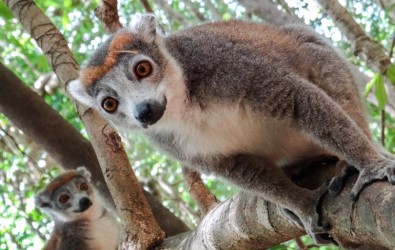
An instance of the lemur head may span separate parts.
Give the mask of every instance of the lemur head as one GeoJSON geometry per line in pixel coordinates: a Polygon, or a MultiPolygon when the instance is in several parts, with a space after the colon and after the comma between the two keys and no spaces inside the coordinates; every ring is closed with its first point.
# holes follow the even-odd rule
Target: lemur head
{"type": "Polygon", "coordinates": [[[69,83],[68,90],[76,100],[99,111],[103,117],[112,122],[116,127],[126,129],[146,128],[155,124],[164,117],[172,102],[177,93],[172,89],[176,79],[182,78],[181,69],[177,66],[175,61],[168,53],[162,41],[161,36],[157,34],[155,17],[151,15],[135,15],[132,20],[131,26],[120,30],[107,39],[101,47],[97,49],[80,72],[80,78],[69,83]]]}
{"type": "Polygon", "coordinates": [[[35,200],[36,206],[51,215],[55,221],[67,222],[79,219],[88,219],[96,208],[97,204],[96,194],[94,189],[90,182],[91,173],[84,167],[80,167],[73,171],[69,171],[62,174],[57,177],[50,183],[46,187],[46,188],[37,195],[35,200]]]}

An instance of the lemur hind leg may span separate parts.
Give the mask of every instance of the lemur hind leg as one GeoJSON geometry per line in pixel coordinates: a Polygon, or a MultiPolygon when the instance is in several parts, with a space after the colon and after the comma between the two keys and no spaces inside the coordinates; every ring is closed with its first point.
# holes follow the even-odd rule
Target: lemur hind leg
{"type": "Polygon", "coordinates": [[[318,243],[324,243],[333,242],[328,238],[329,225],[321,225],[319,211],[320,203],[323,197],[327,192],[327,186],[325,185],[318,189],[313,191],[299,187],[288,179],[281,169],[268,161],[260,157],[251,155],[237,155],[230,159],[228,158],[221,163],[221,167],[222,171],[221,175],[242,188],[282,207],[287,218],[291,219],[297,225],[302,225],[308,234],[318,243]]]}

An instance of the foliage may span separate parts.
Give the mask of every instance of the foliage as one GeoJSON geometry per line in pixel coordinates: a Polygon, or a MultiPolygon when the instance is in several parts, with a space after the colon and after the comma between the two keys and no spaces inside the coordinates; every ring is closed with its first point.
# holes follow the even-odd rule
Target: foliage
{"type": "MultiPolygon", "coordinates": [[[[49,234],[51,226],[50,219],[34,208],[34,194],[60,172],[51,158],[12,124],[7,118],[0,114],[0,179],[3,184],[0,188],[0,212],[2,216],[0,220],[0,249],[38,249],[49,234]]],[[[52,92],[45,90],[46,83],[38,85],[38,79],[51,70],[44,56],[34,42],[8,10],[1,0],[0,5],[0,59],[29,86],[41,95],[46,102],[82,133],[86,134],[75,111],[61,88],[57,85],[52,92]]],[[[199,219],[199,214],[182,180],[180,165],[152,148],[144,137],[133,135],[123,135],[127,150],[134,169],[145,188],[161,198],[162,202],[191,226],[195,225],[199,219]]],[[[101,1],[82,1],[68,0],[62,1],[48,0],[36,2],[65,36],[78,62],[83,63],[88,54],[107,38],[103,28],[94,16],[93,10],[101,1]]],[[[151,1],[164,32],[173,31],[186,26],[216,19],[240,18],[258,20],[258,16],[250,15],[237,1],[223,0],[198,0],[192,1],[170,0],[151,1]],[[159,1],[167,3],[175,13],[160,7],[159,1]]],[[[391,44],[391,36],[395,31],[395,27],[387,12],[382,10],[371,1],[365,0],[361,1],[349,0],[346,5],[359,23],[379,42],[389,51],[391,44]]],[[[293,11],[302,17],[319,32],[329,38],[333,38],[334,42],[356,65],[360,66],[368,73],[373,74],[360,60],[351,54],[351,49],[347,42],[343,41],[339,31],[328,17],[311,1],[288,1],[293,11]]],[[[231,197],[237,189],[210,176],[204,176],[205,181],[210,190],[221,200],[231,197]]],[[[132,13],[145,11],[138,1],[121,1],[119,8],[122,23],[127,24],[132,13]]],[[[390,150],[395,151],[395,122],[387,115],[386,144],[390,150]]],[[[380,110],[376,107],[369,104],[369,111],[372,115],[371,127],[375,137],[379,137],[380,110]]],[[[376,94],[379,100],[384,100],[381,74],[376,74],[369,87],[376,86],[376,94]]],[[[291,241],[272,248],[273,249],[296,249],[295,242],[291,241]]],[[[386,75],[391,82],[395,82],[395,69],[392,65],[386,75]]],[[[305,245],[311,244],[311,239],[303,237],[305,245]]],[[[318,249],[338,249],[330,246],[318,249]]],[[[384,107],[384,102],[380,102],[380,107],[384,107]]]]}

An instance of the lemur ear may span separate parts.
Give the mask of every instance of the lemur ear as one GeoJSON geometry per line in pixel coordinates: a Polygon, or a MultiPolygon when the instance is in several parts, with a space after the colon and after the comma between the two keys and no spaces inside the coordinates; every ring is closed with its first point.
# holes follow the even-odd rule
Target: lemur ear
{"type": "Polygon", "coordinates": [[[90,182],[91,180],[91,173],[85,168],[87,167],[82,166],[80,168],[79,166],[76,170],[76,172],[82,176],[90,182]]]}
{"type": "Polygon", "coordinates": [[[35,205],[40,208],[50,208],[51,206],[51,204],[48,198],[44,193],[45,192],[42,192],[38,193],[35,197],[35,205]]]}
{"type": "Polygon", "coordinates": [[[95,102],[95,100],[92,96],[88,94],[88,92],[86,88],[79,80],[80,79],[77,79],[70,82],[69,83],[67,87],[67,91],[79,102],[89,107],[90,107],[94,106],[95,102]]]}
{"type": "Polygon", "coordinates": [[[141,35],[146,42],[151,43],[153,42],[156,36],[156,27],[157,25],[155,16],[151,14],[136,14],[132,16],[130,27],[132,31],[141,35]]]}

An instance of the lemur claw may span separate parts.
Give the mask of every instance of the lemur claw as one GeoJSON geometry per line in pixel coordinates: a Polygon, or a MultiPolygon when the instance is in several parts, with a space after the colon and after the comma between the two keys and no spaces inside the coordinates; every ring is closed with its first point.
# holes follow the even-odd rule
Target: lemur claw
{"type": "Polygon", "coordinates": [[[349,165],[346,161],[342,160],[336,163],[336,172],[335,177],[332,178],[328,186],[328,190],[330,195],[335,196],[339,194],[342,190],[347,179],[352,173],[357,173],[358,171],[354,167],[349,165]]]}
{"type": "Polygon", "coordinates": [[[315,200],[315,203],[307,203],[303,209],[303,214],[297,214],[290,210],[289,209],[281,208],[281,211],[284,216],[289,219],[291,223],[301,228],[304,228],[310,237],[318,244],[336,243],[328,233],[331,228],[330,224],[326,222],[322,222],[322,218],[321,218],[319,213],[320,209],[319,209],[323,196],[328,192],[328,188],[326,184],[325,184],[320,187],[312,192],[312,199],[309,200],[315,200]]]}
{"type": "Polygon", "coordinates": [[[360,171],[358,178],[352,189],[350,197],[353,202],[357,201],[361,192],[365,186],[376,180],[381,180],[387,177],[388,181],[393,185],[395,184],[395,174],[394,172],[395,168],[395,164],[391,162],[390,164],[387,164],[383,167],[377,167],[365,168],[361,170],[360,171]]]}
{"type": "Polygon", "coordinates": [[[337,177],[333,177],[328,186],[328,190],[330,195],[335,196],[339,194],[342,190],[344,186],[345,179],[343,177],[335,176],[337,177]]]}

